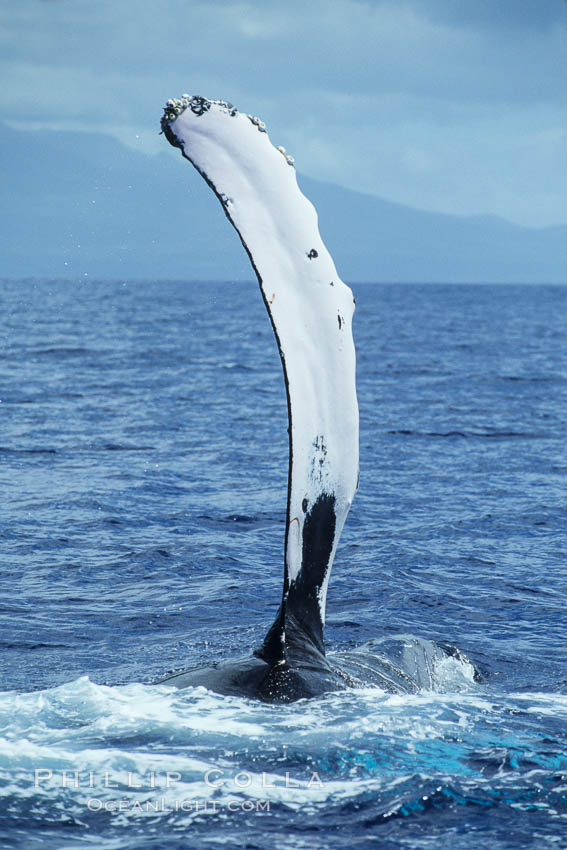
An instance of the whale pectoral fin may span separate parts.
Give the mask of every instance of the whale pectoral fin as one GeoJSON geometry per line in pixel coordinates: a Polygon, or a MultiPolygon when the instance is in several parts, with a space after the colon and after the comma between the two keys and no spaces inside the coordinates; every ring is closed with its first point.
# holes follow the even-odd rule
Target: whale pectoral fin
{"type": "Polygon", "coordinates": [[[238,234],[256,273],[281,357],[288,405],[289,429],[289,468],[283,592],[280,610],[257,655],[271,664],[311,661],[324,668],[324,627],[326,591],[337,544],[358,483],[358,411],[355,376],[355,352],[352,334],[353,292],[342,282],[319,233],[316,210],[298,187],[292,156],[273,146],[260,119],[239,113],[230,103],[186,96],[167,102],[161,126],[166,136],[196,168],[219,198],[226,215],[238,234]]]}

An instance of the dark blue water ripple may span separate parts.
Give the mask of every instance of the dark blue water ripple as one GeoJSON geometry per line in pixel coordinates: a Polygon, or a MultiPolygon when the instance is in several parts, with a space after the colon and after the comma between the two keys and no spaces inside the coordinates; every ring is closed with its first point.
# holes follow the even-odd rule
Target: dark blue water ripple
{"type": "Polygon", "coordinates": [[[561,846],[567,815],[567,626],[564,612],[567,510],[567,290],[559,287],[358,286],[355,325],[361,422],[361,485],[339,549],[328,601],[328,644],[342,649],[384,634],[411,633],[457,645],[476,661],[485,678],[479,686],[446,670],[445,694],[396,697],[356,692],[282,710],[195,692],[173,696],[147,685],[166,671],[247,652],[259,642],[279,604],[287,477],[287,423],[281,368],[256,285],[11,281],[0,286],[0,493],[0,592],[0,844],[7,847],[149,847],[216,846],[508,848],[561,846]],[[268,811],[120,813],[87,809],[88,789],[57,786],[57,770],[95,771],[96,794],[104,801],[117,793],[102,786],[102,771],[110,772],[131,805],[137,793],[122,784],[124,771],[181,770],[181,795],[211,801],[265,799],[263,789],[206,788],[201,777],[205,767],[278,777],[268,811]],[[34,767],[52,767],[55,782],[36,791],[30,783],[34,767]],[[300,783],[299,791],[281,787],[286,770],[300,783]],[[305,787],[312,770],[321,774],[324,788],[305,787]]]}

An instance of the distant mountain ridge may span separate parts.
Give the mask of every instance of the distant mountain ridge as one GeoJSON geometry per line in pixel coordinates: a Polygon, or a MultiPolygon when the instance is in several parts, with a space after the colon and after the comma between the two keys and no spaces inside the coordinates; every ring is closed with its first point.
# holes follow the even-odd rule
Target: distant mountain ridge
{"type": "MultiPolygon", "coordinates": [[[[0,277],[67,277],[211,280],[247,280],[253,277],[246,254],[209,189],[177,152],[169,151],[164,140],[164,153],[155,157],[131,150],[106,135],[59,131],[19,131],[0,124],[3,176],[0,184],[2,249],[0,277]]],[[[298,175],[301,188],[318,209],[321,233],[345,281],[526,282],[567,283],[567,226],[534,229],[521,227],[493,216],[453,216],[422,211],[298,175]]]]}

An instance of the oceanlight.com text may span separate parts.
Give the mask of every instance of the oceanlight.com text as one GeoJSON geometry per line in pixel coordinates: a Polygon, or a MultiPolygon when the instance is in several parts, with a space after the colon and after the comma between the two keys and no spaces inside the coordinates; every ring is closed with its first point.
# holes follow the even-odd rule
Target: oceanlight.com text
{"type": "Polygon", "coordinates": [[[176,799],[172,800],[162,797],[145,800],[131,800],[125,799],[103,800],[99,798],[88,798],[87,807],[91,812],[115,812],[135,814],[179,812],[201,814],[216,814],[222,811],[233,813],[270,812],[270,800],[232,799],[225,802],[203,799],[176,799]]]}

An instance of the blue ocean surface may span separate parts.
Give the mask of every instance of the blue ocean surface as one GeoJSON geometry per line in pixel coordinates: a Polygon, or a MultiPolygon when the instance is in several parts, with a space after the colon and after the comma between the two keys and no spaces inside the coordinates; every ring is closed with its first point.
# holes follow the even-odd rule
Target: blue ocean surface
{"type": "Polygon", "coordinates": [[[287,411],[279,357],[256,284],[77,282],[20,280],[0,283],[0,846],[4,848],[329,848],[567,848],[567,287],[518,286],[357,285],[355,323],[361,427],[361,483],[339,547],[328,596],[327,648],[346,649],[383,636],[404,635],[452,643],[479,668],[483,680],[475,682],[471,666],[450,657],[436,672],[436,688],[413,695],[394,695],[367,687],[283,706],[151,684],[170,671],[247,654],[260,642],[278,607],[282,581],[287,475],[287,411]]]}

